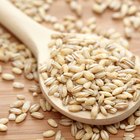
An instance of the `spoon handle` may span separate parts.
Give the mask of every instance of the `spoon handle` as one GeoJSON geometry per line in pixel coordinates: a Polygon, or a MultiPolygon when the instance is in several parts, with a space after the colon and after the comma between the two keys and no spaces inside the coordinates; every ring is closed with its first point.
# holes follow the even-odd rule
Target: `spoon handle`
{"type": "Polygon", "coordinates": [[[34,21],[27,16],[15,7],[7,0],[0,0],[0,23],[3,25],[13,33],[25,44],[29,47],[36,57],[38,54],[38,52],[41,46],[39,43],[38,39],[42,37],[43,36],[45,36],[47,31],[50,32],[50,30],[45,28],[34,21]]]}

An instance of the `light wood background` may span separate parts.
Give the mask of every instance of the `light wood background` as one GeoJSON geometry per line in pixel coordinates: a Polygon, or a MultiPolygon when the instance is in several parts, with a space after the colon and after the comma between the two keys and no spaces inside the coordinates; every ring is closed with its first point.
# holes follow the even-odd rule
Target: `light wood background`
{"type": "MultiPolygon", "coordinates": [[[[16,124],[13,122],[8,123],[8,131],[3,133],[0,133],[0,140],[33,140],[37,139],[42,138],[42,132],[49,129],[53,129],[47,124],[47,119],[49,118],[53,118],[59,121],[61,115],[59,113],[47,112],[43,114],[45,114],[45,119],[43,120],[38,120],[31,118],[29,114],[27,118],[28,119],[20,124],[16,124]]],[[[38,97],[34,98],[32,97],[31,93],[28,92],[27,88],[35,83],[32,81],[28,81],[22,76],[16,76],[16,80],[14,81],[22,81],[25,85],[25,89],[23,90],[14,90],[12,87],[12,82],[7,82],[3,81],[0,77],[0,118],[9,116],[8,115],[8,113],[9,105],[16,100],[16,95],[19,94],[23,94],[27,97],[25,98],[28,99],[34,102],[38,101],[38,97]]],[[[111,18],[111,13],[113,12],[107,11],[103,15],[99,17],[97,21],[98,23],[103,29],[106,28],[114,27],[119,31],[123,33],[123,26],[122,22],[118,21],[112,21],[111,18]]],[[[51,14],[61,18],[67,14],[72,14],[69,9],[69,7],[65,4],[63,0],[57,0],[57,1],[52,7],[50,11],[51,14]]],[[[140,33],[135,33],[133,38],[130,42],[131,46],[131,51],[140,56],[140,33]]],[[[81,0],[83,4],[84,8],[83,15],[83,19],[86,20],[88,16],[89,17],[93,16],[92,12],[91,11],[91,4],[90,0],[88,2],[88,0],[84,2],[81,0]]],[[[71,140],[75,139],[71,136],[70,131],[70,127],[64,127],[59,125],[59,127],[55,129],[57,130],[61,129],[62,130],[62,134],[66,139],[67,140],[71,140]]],[[[118,135],[112,136],[111,136],[110,140],[121,140],[123,136],[124,131],[119,131],[118,135]]],[[[10,63],[6,64],[0,62],[0,65],[2,65],[4,69],[4,72],[11,72],[11,65],[10,63]]],[[[138,128],[133,132],[136,134],[136,140],[140,140],[140,127],[136,127],[138,128]]],[[[52,139],[54,138],[50,138],[50,140],[52,139]]]]}

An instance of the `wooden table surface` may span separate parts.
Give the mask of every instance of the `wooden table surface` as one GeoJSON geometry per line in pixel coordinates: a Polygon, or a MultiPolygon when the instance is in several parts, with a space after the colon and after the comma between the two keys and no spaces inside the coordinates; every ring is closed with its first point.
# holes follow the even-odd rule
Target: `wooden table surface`
{"type": "MultiPolygon", "coordinates": [[[[19,124],[15,124],[14,122],[9,122],[8,125],[8,131],[3,133],[0,133],[0,140],[33,140],[37,139],[42,138],[42,132],[48,129],[52,129],[47,123],[47,119],[49,118],[53,118],[58,121],[59,120],[61,115],[59,113],[49,112],[45,112],[45,119],[43,120],[38,120],[31,118],[29,114],[25,122],[23,122],[19,124]]],[[[34,84],[34,83],[35,82],[26,80],[23,76],[16,76],[16,81],[20,81],[24,83],[26,85],[25,86],[24,90],[14,90],[12,87],[12,82],[7,82],[3,81],[0,76],[0,118],[7,117],[8,115],[9,104],[10,104],[16,100],[16,95],[19,94],[23,94],[27,97],[25,98],[28,99],[34,102],[37,102],[39,97],[33,98],[31,94],[31,93],[28,92],[28,87],[34,84]]],[[[97,21],[100,26],[104,29],[105,28],[115,27],[118,31],[123,32],[123,26],[122,22],[118,21],[112,21],[111,18],[111,13],[110,11],[106,11],[103,15],[99,17],[97,21]]],[[[60,18],[62,18],[67,12],[67,14],[71,14],[71,13],[68,6],[62,1],[64,0],[58,0],[52,7],[50,13],[60,18]],[[67,11],[65,13],[63,11],[67,11]]],[[[139,33],[135,33],[133,38],[130,42],[131,46],[131,51],[140,56],[140,35],[139,33]]],[[[91,11],[91,4],[88,0],[87,2],[83,2],[84,7],[83,16],[84,14],[83,19],[93,16],[92,12],[91,11]]],[[[70,127],[65,127],[58,125],[60,126],[54,130],[58,130],[61,129],[62,133],[62,134],[66,139],[67,140],[71,140],[75,139],[71,136],[70,131],[70,127]]],[[[11,63],[5,64],[1,62],[0,61],[0,65],[2,65],[4,69],[4,72],[11,72],[11,63]]],[[[121,140],[124,132],[123,131],[119,131],[118,135],[112,136],[111,135],[111,140],[121,140]]],[[[137,128],[134,133],[136,134],[136,140],[140,140],[140,127],[137,127],[137,128]]]]}

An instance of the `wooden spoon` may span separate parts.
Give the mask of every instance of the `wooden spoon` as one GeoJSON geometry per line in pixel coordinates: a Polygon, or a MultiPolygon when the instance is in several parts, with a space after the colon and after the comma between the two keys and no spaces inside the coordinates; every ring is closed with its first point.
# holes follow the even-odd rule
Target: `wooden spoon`
{"type": "MultiPolygon", "coordinates": [[[[44,62],[48,62],[50,58],[49,55],[50,54],[47,45],[50,41],[52,33],[56,33],[54,31],[46,28],[37,23],[24,14],[19,10],[12,5],[11,3],[6,0],[0,0],[0,23],[3,25],[19,38],[21,41],[29,47],[36,57],[38,61],[38,66],[44,62]]],[[[135,112],[140,105],[140,100],[136,101],[138,102],[132,102],[134,101],[129,102],[129,107],[124,111],[117,112],[116,114],[110,114],[106,117],[100,114],[96,119],[91,119],[90,113],[87,111],[82,111],[77,113],[73,113],[68,111],[67,107],[63,106],[61,100],[52,96],[48,96],[46,87],[44,84],[43,80],[39,73],[39,79],[41,88],[44,95],[48,102],[58,111],[70,118],[81,122],[89,124],[102,125],[110,124],[118,122],[126,118],[130,115],[135,112]]],[[[137,59],[137,63],[139,64],[139,59],[137,59]]],[[[129,51],[126,52],[132,55],[129,51]]],[[[120,48],[123,49],[125,48],[120,48]]]]}

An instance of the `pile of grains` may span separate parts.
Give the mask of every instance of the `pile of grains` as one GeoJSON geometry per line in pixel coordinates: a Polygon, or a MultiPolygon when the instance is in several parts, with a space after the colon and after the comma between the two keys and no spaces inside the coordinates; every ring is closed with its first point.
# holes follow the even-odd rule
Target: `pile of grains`
{"type": "MultiPolygon", "coordinates": [[[[32,102],[23,95],[17,95],[17,100],[10,105],[9,116],[0,119],[0,132],[7,131],[9,126],[6,124],[14,121],[18,124],[26,120],[30,114],[35,119],[44,119],[46,112],[53,114],[52,112],[57,112],[43,97],[42,99],[41,90],[38,83],[37,65],[36,60],[29,49],[23,44],[17,41],[10,33],[6,31],[0,26],[0,73],[5,84],[7,80],[13,82],[13,88],[17,88],[21,91],[26,88],[22,82],[18,82],[18,75],[24,75],[25,78],[31,81],[33,85],[27,89],[31,92],[34,98],[37,98],[36,102],[32,102]],[[4,63],[10,63],[12,67],[8,72],[4,72],[4,63]]],[[[86,56],[87,63],[88,63],[86,68],[82,63],[80,67],[83,71],[93,69],[88,60],[89,54],[86,53],[91,49],[95,50],[97,46],[102,48],[92,53],[97,53],[94,59],[95,66],[99,61],[101,61],[99,65],[108,66],[111,62],[112,67],[105,68],[108,70],[114,69],[114,72],[105,76],[105,77],[109,76],[109,80],[105,80],[102,76],[104,76],[104,70],[99,72],[92,77],[95,81],[94,84],[96,89],[94,93],[97,97],[96,92],[100,89],[102,90],[95,101],[95,96],[91,97],[90,90],[88,96],[97,103],[95,104],[99,106],[100,111],[103,110],[103,106],[102,99],[108,99],[114,103],[107,106],[112,108],[111,112],[113,112],[115,104],[122,102],[126,103],[130,100],[134,100],[138,98],[137,93],[139,89],[126,87],[130,84],[127,80],[131,79],[135,83],[134,87],[137,87],[139,82],[137,79],[138,74],[135,68],[135,57],[130,57],[122,51],[116,51],[111,56],[111,52],[117,47],[114,45],[106,48],[103,44],[97,42],[85,42],[93,45],[84,46],[86,44],[78,44],[74,51],[75,52],[80,52],[80,56],[86,56]],[[124,87],[122,90],[124,96],[120,96],[121,94],[109,96],[114,87],[124,87]],[[115,80],[110,77],[115,77],[117,73],[122,79],[115,80]],[[103,61],[99,60],[101,56],[105,60],[103,61]],[[83,55],[82,49],[87,51],[83,55]],[[111,80],[112,84],[108,85],[111,80]],[[108,86],[112,86],[111,90],[108,86]],[[79,47],[83,45],[83,48],[79,47]],[[103,51],[103,55],[100,53],[103,51]],[[109,55],[109,58],[105,58],[109,55]],[[125,73],[127,73],[127,77],[125,73]]],[[[61,21],[57,18],[49,14],[49,10],[57,0],[10,0],[12,3],[33,19],[41,24],[45,23],[55,30],[62,32],[96,33],[112,40],[112,43],[116,42],[116,44],[126,48],[130,47],[128,41],[119,33],[114,30],[115,29],[104,30],[97,25],[97,21],[95,17],[91,17],[84,22],[81,18],[83,14],[83,8],[82,4],[75,0],[65,0],[75,15],[66,15],[61,21]]],[[[64,127],[70,127],[73,138],[80,140],[100,140],[98,139],[109,140],[110,136],[118,134],[120,130],[125,130],[122,140],[132,140],[136,137],[133,132],[140,124],[140,107],[136,112],[122,122],[105,126],[88,125],[70,119],[63,116],[61,119],[57,120],[50,118],[47,121],[51,128],[42,133],[42,137],[54,137],[55,140],[65,140],[60,125],[64,127]]],[[[96,0],[93,4],[92,11],[102,15],[107,8],[108,8],[115,12],[112,16],[114,20],[118,19],[124,23],[125,31],[126,36],[130,38],[134,29],[139,30],[139,19],[140,13],[138,5],[135,5],[133,0],[104,0],[106,1],[96,0]]],[[[78,65],[83,61],[77,61],[79,56],[75,53],[71,56],[74,44],[72,44],[64,48],[72,51],[64,62],[67,64],[78,65]],[[74,58],[74,62],[69,62],[74,58]]],[[[66,88],[64,82],[71,76],[67,67],[63,67],[64,72],[66,69],[65,75],[59,76],[57,80],[66,88]]],[[[59,52],[63,50],[66,43],[61,37],[56,38],[52,37],[55,44],[57,39],[57,44],[63,43],[55,50],[59,52]]],[[[89,81],[84,85],[86,91],[92,80],[87,79],[89,72],[83,72],[80,78],[84,81],[89,81]]],[[[53,63],[54,70],[46,76],[46,72],[42,73],[43,77],[52,75],[56,72],[58,73],[59,69],[55,67],[57,63],[53,63]]],[[[91,110],[83,105],[85,101],[81,100],[76,97],[73,102],[80,102],[80,106],[82,106],[82,110],[86,109],[91,110]]],[[[63,95],[63,104],[66,105],[68,104],[65,93],[63,95]]],[[[80,85],[79,87],[83,86],[78,83],[83,81],[79,80],[76,84],[80,85]]],[[[55,52],[53,55],[52,59],[55,59],[55,52]]],[[[62,57],[58,56],[60,62],[62,57]]],[[[54,43],[52,45],[52,50],[54,47],[54,43]]],[[[69,79],[68,83],[72,83],[69,79]]],[[[70,91],[67,91],[67,96],[70,91]]],[[[43,139],[35,139],[37,140],[44,140],[43,139]]],[[[57,92],[55,96],[59,95],[57,92]]],[[[70,100],[74,98],[69,97],[70,100]]],[[[88,0],[84,1],[88,3],[88,0]]],[[[71,73],[75,73],[73,70],[71,73]]]]}
{"type": "Polygon", "coordinates": [[[129,101],[133,101],[135,102],[139,99],[140,93],[139,87],[140,83],[140,76],[135,56],[133,54],[129,54],[127,50],[112,41],[102,37],[96,37],[89,35],[82,35],[84,36],[69,34],[56,34],[52,35],[52,39],[49,45],[51,49],[50,55],[51,59],[49,63],[42,65],[39,69],[41,73],[44,80],[44,84],[48,87],[48,96],[54,96],[61,99],[64,106],[68,106],[68,110],[72,112],[87,111],[91,111],[91,118],[95,119],[98,118],[98,115],[103,116],[108,116],[108,114],[114,114],[118,111],[121,111],[127,109],[129,105],[129,101]]]}
{"type": "MultiPolygon", "coordinates": [[[[19,88],[22,83],[16,82],[14,82],[14,81],[18,80],[16,75],[24,75],[26,79],[38,81],[37,75],[36,62],[35,58],[34,58],[29,50],[22,44],[17,41],[15,41],[13,37],[7,32],[4,29],[0,28],[1,32],[0,36],[1,40],[0,60],[4,63],[7,62],[11,61],[12,67],[14,67],[10,70],[14,73],[13,74],[9,73],[5,73],[2,66],[1,67],[1,71],[2,75],[7,75],[3,77],[9,77],[7,78],[6,79],[2,77],[5,81],[9,80],[9,79],[13,81],[14,87],[19,88]],[[11,47],[7,46],[11,45],[11,47]],[[29,77],[26,75],[30,75],[29,77]]],[[[76,139],[87,139],[98,140],[101,138],[104,140],[108,140],[110,136],[108,135],[113,134],[113,135],[117,134],[120,129],[125,131],[127,132],[132,131],[136,129],[136,126],[140,125],[140,110],[138,109],[135,113],[125,120],[121,122],[114,124],[106,126],[101,126],[89,125],[74,121],[64,116],[59,120],[59,124],[67,127],[71,127],[71,135],[76,139]]],[[[9,130],[5,123],[10,123],[10,121],[15,121],[17,124],[27,120],[25,119],[30,115],[35,119],[44,119],[45,114],[41,112],[56,112],[56,110],[52,108],[50,104],[41,97],[41,91],[38,84],[35,84],[28,88],[30,92],[33,93],[33,96],[39,96],[40,98],[37,102],[33,103],[29,100],[26,100],[24,95],[17,95],[17,101],[14,101],[10,106],[9,112],[9,116],[6,118],[1,118],[0,121],[0,130],[1,132],[9,130]],[[41,109],[42,111],[39,110],[41,109]]],[[[61,140],[65,139],[60,129],[61,128],[58,128],[58,122],[57,122],[51,118],[48,119],[48,123],[52,128],[52,129],[47,130],[44,132],[42,132],[43,137],[50,137],[54,136],[56,140],[61,140]],[[53,128],[57,128],[57,130],[53,130],[53,128]]],[[[126,134],[125,132],[124,136],[124,140],[125,139],[129,137],[132,139],[135,137],[133,133],[131,134],[126,134]]],[[[21,91],[24,88],[20,88],[21,91]]],[[[54,40],[57,38],[53,38],[54,40]]]]}

